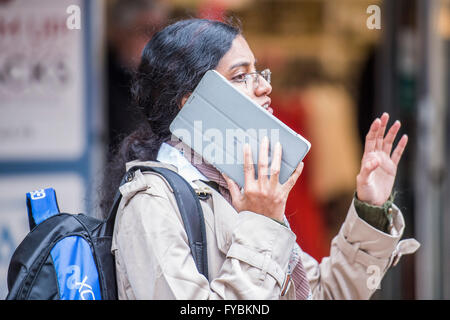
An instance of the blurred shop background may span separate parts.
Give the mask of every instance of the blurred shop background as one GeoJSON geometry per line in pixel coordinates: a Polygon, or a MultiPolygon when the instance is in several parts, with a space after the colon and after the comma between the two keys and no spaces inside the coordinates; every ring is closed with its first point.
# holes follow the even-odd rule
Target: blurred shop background
{"type": "Polygon", "coordinates": [[[408,133],[409,143],[400,164],[395,188],[398,192],[395,202],[402,209],[406,222],[404,238],[415,237],[422,245],[416,254],[403,257],[400,263],[389,271],[372,299],[450,299],[450,205],[449,164],[450,136],[449,119],[450,89],[450,0],[160,0],[0,0],[0,297],[7,295],[6,274],[11,255],[28,231],[25,192],[48,187],[56,188],[61,211],[74,213],[85,212],[96,215],[103,169],[109,158],[109,151],[142,120],[129,105],[131,74],[139,62],[141,50],[155,32],[171,22],[190,17],[221,19],[232,17],[240,22],[245,36],[258,60],[259,68],[268,67],[272,70],[272,106],[277,117],[312,142],[312,148],[305,160],[305,171],[290,195],[286,213],[301,247],[320,261],[329,251],[331,241],[343,222],[355,190],[355,181],[359,168],[364,138],[372,121],[386,110],[391,116],[390,126],[395,118],[402,122],[401,133],[408,133]],[[376,8],[379,8],[380,28],[376,28],[376,8]],[[76,22],[77,17],[82,19],[78,29],[76,22]]]}

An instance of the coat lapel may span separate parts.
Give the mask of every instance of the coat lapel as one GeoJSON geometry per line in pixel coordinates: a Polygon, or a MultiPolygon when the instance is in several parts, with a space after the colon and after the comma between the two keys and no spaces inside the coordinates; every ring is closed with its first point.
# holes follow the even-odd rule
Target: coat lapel
{"type": "Polygon", "coordinates": [[[238,214],[234,208],[215,190],[209,186],[205,183],[197,180],[196,183],[199,186],[211,190],[213,207],[215,233],[218,246],[219,250],[226,255],[231,244],[233,231],[237,222],[238,218],[238,214]]]}

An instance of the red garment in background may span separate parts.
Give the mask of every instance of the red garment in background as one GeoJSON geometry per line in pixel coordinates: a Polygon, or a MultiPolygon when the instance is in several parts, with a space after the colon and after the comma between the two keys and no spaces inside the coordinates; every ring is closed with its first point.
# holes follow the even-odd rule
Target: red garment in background
{"type": "Polygon", "coordinates": [[[198,12],[198,17],[202,19],[208,19],[212,20],[223,21],[223,20],[226,10],[225,4],[220,1],[205,1],[199,5],[198,12]]]}
{"type": "MultiPolygon", "coordinates": [[[[297,235],[297,242],[303,250],[320,262],[322,258],[329,255],[329,246],[326,227],[321,210],[313,195],[308,187],[308,183],[310,176],[308,173],[308,154],[304,160],[304,168],[302,173],[296,184],[290,192],[286,208],[286,216],[294,233],[297,235]]],[[[310,141],[308,134],[304,129],[304,124],[307,120],[303,111],[298,95],[281,99],[272,94],[272,106],[275,116],[295,131],[310,141]]],[[[312,146],[310,152],[314,152],[314,146],[312,146]]]]}

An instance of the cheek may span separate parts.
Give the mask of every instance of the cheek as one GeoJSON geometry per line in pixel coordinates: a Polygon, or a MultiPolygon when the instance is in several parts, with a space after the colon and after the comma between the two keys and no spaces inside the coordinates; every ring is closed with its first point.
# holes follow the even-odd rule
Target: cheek
{"type": "Polygon", "coordinates": [[[247,96],[251,99],[256,102],[257,98],[254,93],[254,91],[250,92],[244,87],[236,87],[236,89],[237,89],[242,93],[247,96]]]}

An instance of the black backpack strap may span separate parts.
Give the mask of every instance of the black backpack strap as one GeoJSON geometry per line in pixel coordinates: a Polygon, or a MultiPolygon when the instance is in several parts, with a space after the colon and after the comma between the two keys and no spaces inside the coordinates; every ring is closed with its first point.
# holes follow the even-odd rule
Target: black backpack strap
{"type": "MultiPolygon", "coordinates": [[[[208,269],[207,252],[206,231],[202,208],[196,193],[190,184],[176,172],[169,169],[160,167],[136,166],[130,168],[123,178],[120,185],[132,180],[135,171],[140,170],[141,172],[152,171],[157,173],[164,177],[171,187],[174,193],[187,235],[192,254],[198,270],[202,274],[208,279],[208,269]]],[[[119,189],[115,196],[114,202],[106,221],[107,234],[112,234],[114,226],[115,217],[118,209],[121,198],[119,189]]]]}

